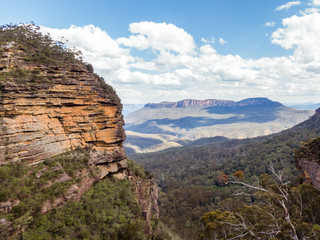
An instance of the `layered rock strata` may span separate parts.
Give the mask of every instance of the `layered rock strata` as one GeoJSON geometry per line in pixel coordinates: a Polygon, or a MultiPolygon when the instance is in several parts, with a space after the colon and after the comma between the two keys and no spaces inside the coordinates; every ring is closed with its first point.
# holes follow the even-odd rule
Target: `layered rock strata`
{"type": "Polygon", "coordinates": [[[63,66],[52,66],[29,63],[24,51],[17,44],[11,43],[2,47],[0,54],[0,121],[0,165],[15,162],[20,162],[28,164],[35,164],[47,158],[78,147],[87,147],[93,149],[89,163],[100,166],[104,175],[117,172],[126,167],[126,157],[123,147],[123,142],[126,136],[122,127],[124,123],[121,112],[122,106],[112,88],[104,83],[100,77],[93,73],[92,67],[79,61],[63,66]]]}

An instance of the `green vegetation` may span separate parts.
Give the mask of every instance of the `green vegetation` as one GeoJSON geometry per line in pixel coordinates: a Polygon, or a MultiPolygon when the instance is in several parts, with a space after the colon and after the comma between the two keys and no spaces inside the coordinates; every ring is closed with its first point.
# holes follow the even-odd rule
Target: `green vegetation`
{"type": "Polygon", "coordinates": [[[309,141],[305,142],[302,143],[299,149],[295,151],[295,156],[296,162],[299,158],[303,158],[306,159],[310,161],[313,160],[318,162],[319,165],[320,163],[320,138],[318,137],[319,138],[310,139],[309,141]]]}
{"type": "Polygon", "coordinates": [[[145,224],[139,216],[140,212],[140,208],[135,198],[129,182],[125,180],[121,181],[111,178],[107,178],[102,180],[98,183],[85,194],[79,202],[70,202],[65,206],[52,211],[48,214],[42,216],[35,220],[28,230],[23,234],[25,239],[42,240],[57,239],[111,239],[109,240],[124,239],[132,240],[141,239],[147,239],[147,235],[144,234],[145,224]]]}
{"type": "Polygon", "coordinates": [[[239,140],[233,140],[222,143],[204,146],[194,146],[179,148],[153,153],[132,155],[130,156],[156,176],[155,177],[162,191],[159,196],[160,203],[161,219],[173,230],[186,239],[197,239],[200,233],[201,225],[199,220],[204,213],[214,210],[224,210],[227,205],[232,205],[241,202],[249,206],[255,199],[255,197],[243,195],[236,196],[233,194],[246,191],[243,186],[225,184],[226,179],[232,179],[234,172],[242,170],[244,177],[244,181],[251,184],[257,181],[257,177],[263,174],[272,174],[268,168],[270,161],[277,171],[281,169],[286,177],[285,181],[290,181],[295,186],[299,181],[299,173],[296,168],[294,157],[294,150],[298,148],[301,142],[310,139],[319,137],[320,133],[320,122],[311,119],[291,129],[278,134],[253,139],[239,140]],[[232,201],[227,201],[227,199],[232,199],[232,201]]]}
{"type": "Polygon", "coordinates": [[[12,42],[17,43],[20,49],[24,50],[26,53],[24,60],[30,62],[38,63],[46,65],[64,66],[65,64],[69,64],[73,62],[78,61],[77,59],[82,53],[65,47],[62,42],[57,42],[53,41],[49,35],[44,35],[40,32],[38,27],[32,23],[30,24],[25,24],[15,25],[11,24],[5,25],[0,26],[0,46],[3,48],[8,44],[12,42]]]}
{"type": "Polygon", "coordinates": [[[309,185],[303,184],[296,187],[285,187],[285,191],[288,191],[288,197],[287,201],[283,201],[284,205],[280,205],[285,198],[277,189],[279,184],[268,185],[265,189],[269,192],[264,192],[260,190],[256,190],[254,194],[256,199],[254,204],[248,205],[240,203],[224,211],[218,210],[212,211],[204,214],[201,220],[204,227],[201,239],[254,239],[272,239],[276,240],[299,239],[320,239],[319,212],[320,205],[318,201],[320,197],[320,191],[309,185]],[[291,219],[285,218],[289,215],[291,219]]]}
{"type": "MultiPolygon", "coordinates": [[[[224,209],[215,210],[207,213],[202,216],[201,221],[204,227],[201,239],[277,239],[281,240],[292,239],[296,240],[303,239],[320,239],[320,201],[320,191],[311,185],[307,184],[296,185],[289,182],[284,181],[283,171],[275,171],[272,164],[268,167],[272,175],[265,174],[260,177],[259,181],[253,184],[246,183],[241,180],[244,176],[242,171],[238,171],[233,174],[234,180],[228,182],[242,185],[250,189],[254,190],[253,194],[243,192],[243,194],[252,195],[253,201],[249,204],[240,201],[230,206],[225,205],[224,209]]],[[[319,158],[319,138],[302,144],[296,152],[300,154],[295,159],[306,158],[301,152],[305,152],[308,158],[311,155],[319,158]]]]}
{"type": "MultiPolygon", "coordinates": [[[[11,221],[13,226],[20,226],[19,222],[22,219],[39,215],[42,209],[43,204],[47,201],[52,202],[57,198],[63,196],[68,188],[81,180],[81,176],[77,174],[83,169],[87,168],[87,164],[89,157],[89,153],[84,150],[79,149],[48,159],[43,162],[33,166],[24,165],[18,163],[8,164],[0,167],[0,179],[1,183],[0,196],[0,201],[3,202],[7,201],[16,202],[10,213],[0,213],[0,218],[5,218],[10,221],[11,221]]],[[[8,234],[4,229],[1,234],[8,234]]],[[[90,172],[94,175],[94,169],[90,172]]]]}
{"type": "Polygon", "coordinates": [[[1,73],[0,76],[0,82],[7,81],[12,81],[19,82],[23,83],[27,81],[36,83],[51,82],[43,76],[42,76],[38,70],[28,70],[16,68],[13,68],[6,72],[1,73]]]}
{"type": "Polygon", "coordinates": [[[120,99],[113,88],[113,87],[107,84],[106,83],[102,77],[97,76],[102,89],[103,89],[103,95],[107,95],[110,100],[118,104],[119,105],[121,105],[121,101],[120,99]]]}
{"type": "MultiPolygon", "coordinates": [[[[5,65],[0,65],[0,83],[3,82],[12,81],[20,83],[30,83],[30,86],[36,86],[31,83],[38,83],[55,84],[52,80],[55,77],[46,71],[43,75],[40,68],[46,67],[50,67],[57,71],[60,69],[62,74],[64,68],[79,64],[86,68],[89,73],[93,75],[93,66],[82,62],[81,52],[74,49],[67,48],[62,42],[53,40],[49,35],[45,35],[40,32],[40,28],[31,23],[32,24],[24,24],[16,25],[10,24],[0,26],[0,60],[4,61],[5,65]],[[8,52],[10,56],[4,56],[2,52],[8,52]],[[28,66],[27,69],[23,67],[28,66]]],[[[106,84],[103,78],[95,74],[99,87],[95,89],[100,92],[99,94],[117,104],[120,105],[120,100],[115,91],[110,85],[106,84]]],[[[64,79],[65,75],[60,77],[64,79]]],[[[34,87],[35,91],[38,88],[34,87]]]]}
{"type": "MultiPolygon", "coordinates": [[[[162,239],[170,239],[162,229],[162,224],[156,219],[152,219],[151,224],[153,230],[152,234],[146,234],[146,222],[142,216],[140,206],[135,196],[135,190],[128,180],[118,180],[112,177],[107,177],[101,180],[82,196],[80,201],[70,200],[62,206],[54,209],[45,214],[41,213],[45,202],[53,202],[59,197],[68,195],[66,190],[72,185],[80,182],[83,177],[80,173],[84,170],[89,172],[93,178],[99,172],[98,168],[88,166],[89,154],[87,149],[78,149],[50,158],[41,163],[31,166],[20,164],[8,164],[0,167],[0,178],[1,182],[0,197],[0,202],[10,201],[15,204],[11,211],[0,213],[0,219],[6,219],[6,223],[0,225],[0,239],[28,239],[32,240],[67,239],[108,239],[112,240],[121,239],[131,240],[162,239]]],[[[128,164],[128,170],[136,178],[142,180],[150,179],[151,175],[140,166],[129,159],[128,164]]]]}

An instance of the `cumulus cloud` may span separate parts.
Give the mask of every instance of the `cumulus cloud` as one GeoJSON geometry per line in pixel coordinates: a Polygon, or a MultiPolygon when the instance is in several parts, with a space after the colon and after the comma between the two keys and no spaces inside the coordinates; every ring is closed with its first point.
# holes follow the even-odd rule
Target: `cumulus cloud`
{"type": "Polygon", "coordinates": [[[281,46],[286,49],[294,49],[294,56],[297,61],[308,63],[314,61],[320,61],[320,13],[314,11],[313,13],[300,16],[295,15],[282,21],[283,27],[276,30],[272,35],[272,43],[277,44],[281,46]]]}
{"type": "MultiPolygon", "coordinates": [[[[280,6],[275,9],[276,11],[287,10],[292,7],[295,6],[299,5],[302,3],[299,1],[293,1],[289,2],[285,4],[280,6]]],[[[318,0],[313,0],[316,1],[318,0]]]]}
{"type": "Polygon", "coordinates": [[[312,4],[315,6],[320,6],[320,0],[312,0],[312,4]]]}
{"type": "Polygon", "coordinates": [[[134,47],[141,50],[147,49],[149,48],[160,51],[173,51],[182,54],[194,54],[195,45],[193,37],[182,29],[172,24],[162,23],[158,23],[143,21],[145,22],[131,23],[129,27],[130,32],[137,35],[132,35],[128,38],[121,38],[117,39],[117,43],[121,44],[128,47],[134,47]]]}
{"type": "Polygon", "coordinates": [[[107,71],[112,71],[121,68],[126,68],[129,63],[135,61],[134,57],[130,56],[130,50],[119,47],[118,43],[113,39],[103,30],[93,25],[88,25],[80,27],[72,25],[67,29],[62,29],[50,28],[41,26],[41,31],[45,33],[49,33],[53,39],[57,40],[61,40],[62,37],[67,40],[66,45],[70,47],[75,47],[83,53],[84,60],[93,64],[95,68],[107,71]]]}
{"type": "MultiPolygon", "coordinates": [[[[293,50],[293,56],[254,59],[245,59],[238,55],[227,55],[219,54],[213,45],[214,38],[209,39],[201,38],[201,46],[196,45],[191,35],[182,29],[172,24],[148,22],[131,23],[129,27],[131,33],[130,37],[114,39],[103,30],[98,27],[91,25],[81,27],[71,26],[67,29],[55,29],[42,27],[43,31],[49,32],[57,41],[61,35],[68,39],[67,46],[76,47],[83,52],[85,60],[93,64],[98,73],[104,77],[106,81],[114,86],[124,103],[154,102],[166,100],[177,100],[185,98],[194,98],[203,99],[207,98],[240,99],[248,97],[263,96],[278,100],[280,96],[287,101],[302,96],[311,98],[320,94],[320,13],[313,11],[283,19],[282,26],[274,31],[271,36],[271,41],[285,49],[293,50]],[[151,52],[153,57],[143,57],[145,52],[151,52]],[[135,56],[136,49],[142,51],[139,57],[135,56]]],[[[225,44],[225,40],[219,37],[218,43],[225,44]]]]}

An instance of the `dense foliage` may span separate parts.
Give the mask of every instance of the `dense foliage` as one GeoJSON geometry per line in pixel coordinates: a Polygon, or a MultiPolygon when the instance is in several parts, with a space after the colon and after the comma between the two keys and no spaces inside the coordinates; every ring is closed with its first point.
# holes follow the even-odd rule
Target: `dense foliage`
{"type": "Polygon", "coordinates": [[[283,240],[290,239],[313,239],[315,240],[320,238],[320,225],[319,212],[320,204],[318,200],[320,197],[320,191],[316,189],[311,185],[303,184],[296,187],[282,186],[278,183],[276,184],[273,183],[265,187],[266,192],[257,189],[254,194],[256,199],[255,203],[250,205],[241,203],[223,211],[219,210],[212,211],[204,214],[201,220],[204,226],[203,232],[200,239],[275,239],[283,240]],[[279,192],[278,187],[283,188],[280,190],[285,190],[288,194],[288,200],[281,202],[286,198],[279,192]],[[288,215],[290,221],[287,220],[288,215]]]}
{"type": "MultiPolygon", "coordinates": [[[[36,165],[31,166],[20,164],[8,164],[0,167],[0,178],[1,182],[0,197],[0,202],[13,202],[14,206],[11,211],[0,213],[1,222],[0,227],[0,239],[41,239],[45,240],[54,239],[108,239],[112,240],[121,239],[135,240],[150,239],[150,234],[145,234],[146,223],[142,216],[140,207],[135,196],[135,191],[129,180],[119,180],[109,177],[101,180],[82,196],[80,201],[69,201],[61,207],[52,210],[46,214],[41,213],[45,202],[54,202],[57,198],[62,196],[67,197],[66,192],[70,186],[81,181],[83,177],[80,173],[89,171],[89,176],[95,177],[99,172],[98,168],[88,166],[89,154],[88,150],[79,148],[73,151],[56,156],[36,165]]],[[[151,178],[150,174],[144,171],[142,167],[129,160],[128,165],[128,171],[136,178],[141,180],[151,178]]],[[[153,219],[152,227],[159,230],[153,232],[154,239],[169,239],[164,232],[160,230],[160,224],[157,219],[153,219]]]]}
{"type": "MultiPolygon", "coordinates": [[[[268,169],[272,172],[271,176],[266,174],[261,176],[260,181],[252,185],[241,181],[243,176],[242,171],[236,171],[231,182],[232,183],[240,184],[254,190],[253,196],[255,200],[250,204],[246,204],[242,202],[227,208],[223,211],[217,210],[206,213],[201,219],[204,229],[200,239],[292,239],[296,240],[303,239],[320,239],[320,191],[311,185],[307,184],[295,185],[289,182],[284,182],[284,175],[282,171],[275,171],[271,163],[268,169]]],[[[314,161],[319,159],[319,147],[320,139],[316,138],[304,143],[300,146],[295,157],[297,160],[307,158],[314,161]],[[312,160],[309,156],[313,156],[312,160]]]]}
{"type": "Polygon", "coordinates": [[[29,24],[25,24],[15,25],[11,24],[5,25],[0,26],[0,54],[3,50],[3,47],[8,44],[17,43],[21,49],[25,51],[26,53],[24,60],[32,62],[39,63],[47,65],[60,65],[62,66],[77,61],[77,59],[82,53],[73,49],[66,48],[62,42],[57,42],[53,40],[49,35],[45,35],[40,32],[40,28],[36,26],[32,23],[29,24]]]}
{"type": "MultiPolygon", "coordinates": [[[[29,217],[40,214],[43,205],[45,201],[52,202],[57,198],[63,196],[70,186],[80,181],[82,176],[79,175],[80,171],[86,168],[89,157],[89,153],[83,149],[77,149],[77,150],[65,153],[52,158],[48,159],[43,162],[33,166],[30,166],[17,163],[8,164],[0,167],[0,179],[1,183],[0,194],[0,202],[14,202],[13,207],[11,212],[7,213],[0,213],[0,218],[4,218],[11,222],[14,229],[14,231],[23,227],[20,223],[24,218],[29,224],[29,217]]],[[[5,236],[9,234],[12,229],[5,227],[0,232],[5,236]]],[[[98,169],[91,168],[90,174],[94,176],[97,173],[98,169]]]]}
{"type": "Polygon", "coordinates": [[[319,165],[320,163],[320,137],[311,139],[308,141],[301,144],[300,148],[295,151],[295,158],[297,162],[299,158],[301,158],[306,159],[310,161],[313,160],[318,162],[319,165]]]}
{"type": "Polygon", "coordinates": [[[24,234],[24,239],[42,240],[59,239],[111,239],[109,240],[124,239],[132,240],[141,239],[147,239],[147,235],[143,232],[146,226],[143,220],[139,218],[140,212],[140,208],[136,200],[133,192],[128,181],[121,181],[110,178],[106,178],[98,183],[83,196],[80,202],[70,202],[64,207],[54,210],[48,214],[37,218],[30,227],[24,234]]]}
{"type": "Polygon", "coordinates": [[[233,203],[243,202],[249,205],[254,201],[254,197],[245,195],[235,196],[233,194],[244,190],[243,187],[224,183],[226,179],[230,179],[235,171],[243,171],[245,179],[248,183],[252,183],[256,181],[257,177],[265,173],[270,174],[268,167],[271,162],[276,170],[283,169],[286,180],[290,180],[295,184],[299,182],[299,172],[296,170],[294,158],[294,149],[298,148],[301,142],[320,136],[320,123],[311,119],[291,129],[275,135],[253,139],[241,140],[234,140],[223,143],[205,146],[198,146],[178,148],[155,153],[132,155],[131,157],[137,161],[154,174],[162,191],[160,195],[160,207],[162,219],[173,229],[186,239],[196,239],[199,235],[200,224],[199,220],[204,213],[217,209],[223,209],[231,203],[223,201],[232,197],[233,203]]]}

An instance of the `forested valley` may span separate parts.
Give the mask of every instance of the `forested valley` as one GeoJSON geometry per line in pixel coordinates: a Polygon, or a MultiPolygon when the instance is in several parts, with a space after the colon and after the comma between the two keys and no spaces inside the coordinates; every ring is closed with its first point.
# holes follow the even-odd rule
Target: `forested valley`
{"type": "MultiPolygon", "coordinates": [[[[241,181],[254,186],[269,182],[265,187],[269,188],[280,182],[273,180],[274,176],[272,169],[277,173],[282,172],[282,182],[290,182],[290,189],[293,188],[297,191],[308,191],[302,187],[297,187],[302,181],[302,176],[297,168],[294,153],[299,147],[302,142],[319,137],[320,131],[320,123],[316,116],[288,130],[270,136],[241,140],[232,140],[211,145],[185,147],[172,149],[154,153],[140,154],[130,156],[155,175],[161,189],[160,196],[160,207],[162,219],[171,229],[177,232],[184,239],[197,239],[200,235],[205,239],[229,239],[225,237],[213,238],[213,229],[208,230],[208,225],[213,219],[232,218],[228,215],[222,215],[224,211],[234,211],[240,207],[244,211],[257,211],[248,207],[257,204],[262,204],[260,192],[240,184],[229,183],[241,176],[241,181]],[[246,205],[248,209],[242,207],[246,205]]],[[[288,235],[278,236],[274,239],[287,239],[288,235]]],[[[319,193],[312,187],[311,192],[315,190],[314,197],[319,193]]],[[[252,236],[248,239],[259,239],[252,236]]],[[[215,227],[222,231],[222,227],[215,227]]],[[[232,232],[232,227],[227,230],[232,232]]],[[[231,234],[230,238],[235,236],[231,234]]]]}

